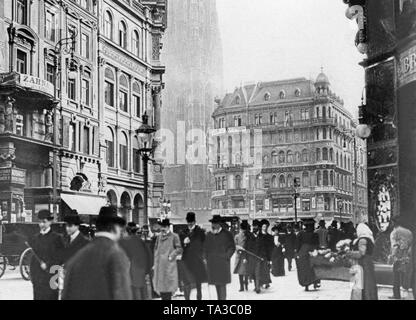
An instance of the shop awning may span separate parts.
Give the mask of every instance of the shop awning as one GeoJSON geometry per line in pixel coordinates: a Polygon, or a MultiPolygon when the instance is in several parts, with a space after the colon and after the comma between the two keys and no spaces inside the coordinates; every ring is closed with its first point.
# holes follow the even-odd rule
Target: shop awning
{"type": "Polygon", "coordinates": [[[95,216],[99,214],[100,208],[107,205],[107,198],[102,198],[90,196],[81,195],[67,194],[61,194],[62,200],[73,210],[77,210],[79,215],[91,215],[95,216]]]}

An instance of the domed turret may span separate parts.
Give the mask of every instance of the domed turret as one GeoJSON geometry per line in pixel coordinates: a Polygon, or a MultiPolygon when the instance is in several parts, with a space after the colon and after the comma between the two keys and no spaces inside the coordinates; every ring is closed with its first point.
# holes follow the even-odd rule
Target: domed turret
{"type": "Polygon", "coordinates": [[[321,72],[318,76],[315,82],[316,93],[317,92],[319,94],[328,94],[329,90],[330,84],[329,80],[327,76],[323,71],[323,68],[321,68],[321,72]]]}

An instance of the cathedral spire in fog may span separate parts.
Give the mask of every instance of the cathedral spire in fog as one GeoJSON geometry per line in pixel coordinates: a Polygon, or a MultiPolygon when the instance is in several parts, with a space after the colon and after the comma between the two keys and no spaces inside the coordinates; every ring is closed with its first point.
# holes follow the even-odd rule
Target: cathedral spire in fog
{"type": "Polygon", "coordinates": [[[210,206],[210,191],[209,174],[207,165],[184,165],[184,149],[186,133],[193,129],[202,129],[206,134],[211,126],[212,120],[211,116],[215,105],[214,98],[222,95],[223,67],[222,49],[216,5],[216,0],[169,0],[168,28],[164,42],[164,46],[162,59],[167,68],[167,72],[165,77],[166,89],[163,96],[162,127],[171,131],[175,138],[175,152],[174,161],[170,161],[165,171],[166,189],[166,196],[171,199],[173,214],[180,215],[189,210],[201,213],[208,213],[210,206]]]}

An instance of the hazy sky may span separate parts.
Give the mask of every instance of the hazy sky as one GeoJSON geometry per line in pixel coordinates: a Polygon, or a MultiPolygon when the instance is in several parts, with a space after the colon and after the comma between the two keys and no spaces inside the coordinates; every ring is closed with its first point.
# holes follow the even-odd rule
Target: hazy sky
{"type": "Polygon", "coordinates": [[[242,82],[251,81],[264,81],[303,77],[316,79],[322,65],[332,84],[332,89],[345,101],[345,105],[355,116],[357,107],[361,101],[361,96],[364,85],[364,69],[357,64],[366,56],[359,53],[354,45],[354,41],[358,28],[355,21],[350,21],[344,16],[347,6],[341,0],[217,0],[220,28],[224,51],[224,72],[225,90],[231,91],[242,82]]]}

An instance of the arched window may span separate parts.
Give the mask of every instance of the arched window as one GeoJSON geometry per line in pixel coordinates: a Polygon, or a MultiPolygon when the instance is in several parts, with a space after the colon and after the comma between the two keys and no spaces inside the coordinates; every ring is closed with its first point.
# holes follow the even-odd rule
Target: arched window
{"type": "Polygon", "coordinates": [[[322,184],[322,176],[321,171],[317,171],[316,176],[316,184],[317,186],[321,186],[322,184]]]}
{"type": "Polygon", "coordinates": [[[107,150],[106,153],[106,161],[108,166],[111,167],[115,167],[115,163],[114,159],[115,157],[114,140],[114,136],[113,132],[111,128],[107,127],[105,133],[105,138],[107,150]]]}
{"type": "Polygon", "coordinates": [[[330,171],[330,186],[334,186],[334,172],[332,171],[330,171]]]}
{"type": "Polygon", "coordinates": [[[321,161],[322,157],[321,153],[321,149],[319,148],[317,148],[316,151],[316,160],[317,162],[321,161]]]}
{"type": "Polygon", "coordinates": [[[308,157],[309,159],[308,154],[308,150],[306,149],[305,148],[302,152],[302,160],[305,164],[306,163],[309,161],[308,157]]]}
{"type": "Polygon", "coordinates": [[[288,188],[292,188],[294,184],[294,180],[292,175],[288,175],[287,178],[287,186],[288,188]]]}
{"type": "Polygon", "coordinates": [[[328,161],[329,157],[328,156],[328,150],[327,148],[323,148],[322,151],[322,157],[324,161],[328,161]]]}
{"type": "Polygon", "coordinates": [[[339,155],[337,151],[336,154],[336,165],[339,166],[339,155]]]}
{"type": "Polygon", "coordinates": [[[241,177],[240,175],[236,175],[235,177],[234,186],[235,184],[235,189],[240,189],[242,188],[241,181],[242,183],[241,177]]]}
{"type": "Polygon", "coordinates": [[[269,101],[271,97],[270,93],[266,93],[264,96],[264,101],[269,101]]]}
{"type": "Polygon", "coordinates": [[[278,187],[278,183],[277,176],[273,175],[275,176],[273,176],[271,182],[272,180],[272,188],[276,188],[278,187]]]}
{"type": "Polygon", "coordinates": [[[287,163],[293,163],[293,152],[289,150],[287,153],[287,163]]]}
{"type": "Polygon", "coordinates": [[[323,139],[326,140],[327,138],[327,129],[325,128],[322,129],[323,131],[322,130],[323,134],[323,139]]]}
{"type": "Polygon", "coordinates": [[[323,186],[328,186],[329,184],[329,175],[327,170],[324,170],[323,173],[323,186]]]}
{"type": "Polygon", "coordinates": [[[296,152],[295,155],[295,163],[301,163],[301,156],[300,152],[296,152]]]}
{"type": "Polygon", "coordinates": [[[105,14],[104,27],[104,33],[106,37],[112,40],[113,40],[113,18],[110,12],[108,11],[107,10],[105,14]]]}
{"type": "Polygon", "coordinates": [[[137,30],[134,30],[132,36],[132,51],[138,58],[140,55],[140,39],[139,34],[137,30]]]}
{"type": "Polygon", "coordinates": [[[134,110],[136,117],[140,118],[142,116],[142,112],[141,100],[142,102],[141,95],[141,87],[139,83],[138,82],[134,82],[133,87],[133,98],[132,107],[136,110],[134,110]]]}
{"type": "Polygon", "coordinates": [[[105,100],[105,104],[109,106],[114,107],[114,98],[115,94],[114,90],[115,86],[115,79],[113,71],[109,68],[108,67],[105,71],[105,81],[104,88],[105,100]]]}
{"type": "Polygon", "coordinates": [[[344,168],[348,167],[347,166],[347,158],[345,154],[344,156],[344,168]]]}
{"type": "Polygon", "coordinates": [[[127,47],[127,27],[125,23],[126,22],[121,21],[119,27],[119,46],[123,47],[125,50],[127,47]]]}
{"type": "Polygon", "coordinates": [[[236,96],[235,100],[235,104],[238,105],[240,105],[241,101],[241,100],[240,96],[236,96]]]}
{"type": "Polygon", "coordinates": [[[127,136],[123,131],[120,136],[119,150],[120,156],[119,161],[120,159],[120,168],[123,170],[128,170],[128,140],[127,136]]]}
{"type": "Polygon", "coordinates": [[[121,75],[119,81],[120,88],[119,93],[119,106],[120,110],[125,111],[123,112],[128,112],[128,105],[129,87],[127,77],[123,75],[121,75]]]}
{"type": "Polygon", "coordinates": [[[279,178],[279,187],[281,188],[285,188],[286,186],[286,180],[284,175],[281,175],[279,178]]]}
{"type": "Polygon", "coordinates": [[[334,159],[334,153],[333,148],[331,148],[329,154],[329,159],[332,163],[334,159]]]}
{"type": "Polygon", "coordinates": [[[139,145],[139,138],[136,136],[135,135],[132,142],[133,156],[133,171],[137,173],[140,173],[141,167],[141,158],[139,155],[140,146],[139,145]]]}
{"type": "Polygon", "coordinates": [[[303,187],[309,187],[310,183],[309,174],[308,172],[303,172],[302,179],[302,183],[303,187]]]}
{"type": "Polygon", "coordinates": [[[285,91],[281,90],[283,91],[280,91],[279,96],[280,99],[285,99],[286,95],[285,91]]]}
{"type": "Polygon", "coordinates": [[[280,151],[279,154],[279,164],[284,164],[285,162],[285,153],[284,151],[280,151]]]}
{"type": "Polygon", "coordinates": [[[298,87],[295,91],[295,97],[300,97],[301,95],[301,91],[298,87]]]}
{"type": "Polygon", "coordinates": [[[278,155],[277,151],[273,151],[271,155],[272,157],[272,163],[273,165],[277,165],[278,163],[278,155]]]}

